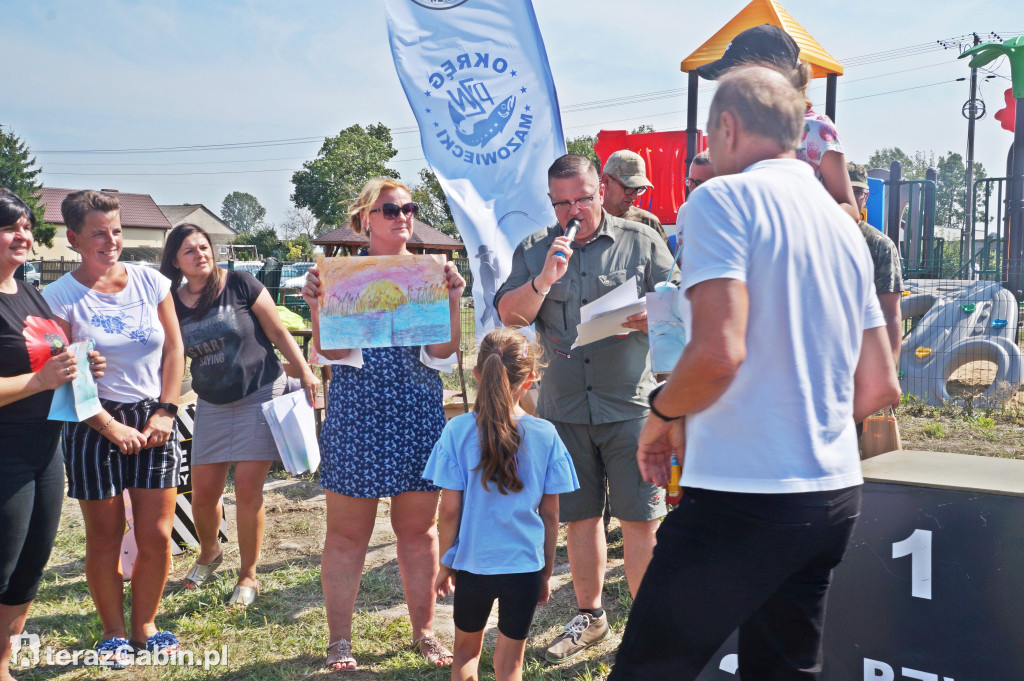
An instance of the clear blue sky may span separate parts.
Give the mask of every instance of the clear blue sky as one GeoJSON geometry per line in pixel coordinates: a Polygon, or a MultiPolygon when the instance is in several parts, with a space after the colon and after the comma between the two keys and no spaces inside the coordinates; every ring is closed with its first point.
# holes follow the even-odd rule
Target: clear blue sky
{"type": "MultiPolygon", "coordinates": [[[[382,122],[393,128],[399,154],[391,164],[411,183],[424,163],[412,116],[397,79],[388,48],[383,3],[376,0],[166,2],[5,0],[0,59],[9,78],[0,111],[0,122],[21,136],[37,155],[47,186],[150,192],[159,203],[202,203],[218,213],[224,196],[234,190],[251,192],[267,207],[270,221],[280,223],[290,207],[291,173],[317,154],[320,139],[355,123],[382,122]],[[128,153],[68,153],[271,141],[299,141],[231,149],[128,153]]],[[[863,161],[879,146],[900,146],[904,151],[965,152],[967,122],[959,113],[968,93],[968,69],[955,50],[942,50],[934,41],[995,30],[1005,38],[1024,31],[1024,14],[1015,0],[873,0],[857,2],[830,0],[782,0],[782,5],[848,69],[839,80],[837,122],[850,160],[863,161]]],[[[745,0],[700,3],[689,0],[534,0],[561,105],[566,137],[651,124],[660,130],[685,128],[685,77],[678,64],[746,4],[745,0]]],[[[981,89],[990,114],[977,125],[976,157],[992,175],[1001,175],[1012,136],[991,119],[1009,85],[1009,66],[1002,62],[981,89]]],[[[703,126],[714,85],[703,84],[699,119],[703,126]]],[[[823,111],[824,82],[809,91],[823,111]]]]}

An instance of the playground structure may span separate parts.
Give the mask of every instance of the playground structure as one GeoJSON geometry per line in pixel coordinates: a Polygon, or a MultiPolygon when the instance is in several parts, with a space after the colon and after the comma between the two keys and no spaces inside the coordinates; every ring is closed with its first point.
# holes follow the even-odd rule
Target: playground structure
{"type": "MultiPolygon", "coordinates": [[[[952,229],[935,226],[937,170],[929,169],[924,180],[904,180],[900,163],[869,170],[868,223],[884,231],[900,249],[905,287],[901,308],[905,331],[899,365],[902,391],[932,405],[971,400],[972,406],[999,407],[1015,395],[1024,380],[1020,342],[1021,304],[1024,300],[1024,153],[1014,155],[1013,149],[1024,149],[1024,131],[1017,125],[1005,176],[979,179],[969,188],[967,222],[952,229]],[[962,385],[953,396],[947,387],[952,378],[962,385]]],[[[706,136],[696,127],[698,67],[720,58],[737,33],[766,22],[783,28],[800,46],[800,58],[811,64],[814,77],[827,78],[826,113],[835,121],[836,83],[844,68],[775,0],[754,0],[680,64],[688,76],[687,130],[636,134],[619,131],[599,131],[594,150],[602,161],[616,150],[628,149],[643,156],[654,187],[639,203],[665,223],[674,223],[677,209],[685,201],[684,182],[692,158],[707,146],[706,136]]],[[[971,56],[970,68],[980,67],[1003,55],[1010,58],[1014,98],[1007,94],[1007,109],[995,117],[1008,129],[1024,117],[1024,36],[1001,43],[982,43],[963,53],[960,58],[971,56]]]]}
{"type": "Polygon", "coordinates": [[[986,362],[996,365],[995,376],[984,394],[973,398],[975,406],[990,408],[998,407],[1013,395],[1022,381],[1022,354],[1017,342],[1018,301],[1000,282],[916,279],[907,281],[901,312],[904,317],[918,320],[904,339],[900,359],[900,378],[903,391],[933,405],[954,401],[947,391],[947,382],[957,370],[971,362],[986,362]]]}

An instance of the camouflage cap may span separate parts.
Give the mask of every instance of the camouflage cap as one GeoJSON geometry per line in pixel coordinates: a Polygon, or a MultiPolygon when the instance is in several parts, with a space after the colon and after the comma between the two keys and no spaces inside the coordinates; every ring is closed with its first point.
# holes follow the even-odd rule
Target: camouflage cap
{"type": "Polygon", "coordinates": [[[867,189],[869,188],[867,181],[867,171],[865,166],[852,163],[847,163],[847,168],[852,187],[867,189]]]}
{"type": "Polygon", "coordinates": [[[655,186],[647,179],[644,159],[638,154],[628,150],[620,150],[611,154],[605,163],[602,172],[618,179],[622,184],[631,189],[643,186],[650,187],[655,186]]]}

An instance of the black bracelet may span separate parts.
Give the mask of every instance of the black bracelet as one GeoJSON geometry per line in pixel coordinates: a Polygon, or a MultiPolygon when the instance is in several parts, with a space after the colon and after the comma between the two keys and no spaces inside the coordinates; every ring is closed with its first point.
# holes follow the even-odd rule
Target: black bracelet
{"type": "Polygon", "coordinates": [[[548,295],[550,292],[550,286],[547,291],[543,292],[538,290],[535,284],[535,276],[530,281],[532,288],[537,295],[544,296],[548,295]]]}
{"type": "Polygon", "coordinates": [[[677,420],[683,416],[681,415],[671,417],[661,413],[654,405],[655,400],[658,395],[666,384],[662,383],[652,390],[649,394],[648,398],[650,411],[660,419],[667,422],[677,420]]]}

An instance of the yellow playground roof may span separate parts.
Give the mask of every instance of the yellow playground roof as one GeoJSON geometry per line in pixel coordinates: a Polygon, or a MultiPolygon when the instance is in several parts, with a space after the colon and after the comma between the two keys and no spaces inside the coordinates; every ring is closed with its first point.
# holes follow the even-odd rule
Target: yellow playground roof
{"type": "Polygon", "coordinates": [[[780,27],[790,35],[800,47],[800,58],[811,64],[814,78],[823,77],[829,74],[843,75],[843,66],[833,57],[775,0],[753,0],[701,46],[681,62],[681,71],[688,72],[722,57],[727,47],[736,35],[749,28],[764,24],[770,24],[780,27]]]}

